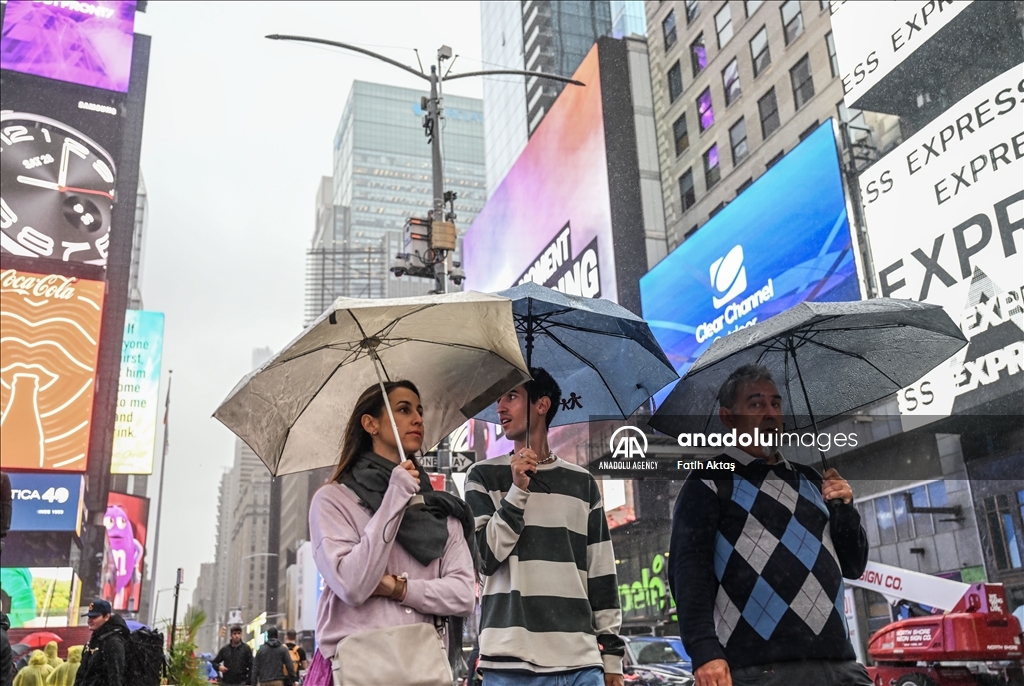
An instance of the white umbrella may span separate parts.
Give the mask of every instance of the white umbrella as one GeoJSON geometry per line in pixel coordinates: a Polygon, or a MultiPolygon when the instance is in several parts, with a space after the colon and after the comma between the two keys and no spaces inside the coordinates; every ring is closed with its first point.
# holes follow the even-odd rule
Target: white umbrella
{"type": "Polygon", "coordinates": [[[360,394],[371,384],[407,378],[418,386],[425,411],[424,446],[431,446],[507,392],[529,379],[513,323],[510,299],[473,292],[394,299],[340,299],[283,350],[237,385],[213,415],[254,450],[275,476],[338,464],[345,424],[360,394]]]}

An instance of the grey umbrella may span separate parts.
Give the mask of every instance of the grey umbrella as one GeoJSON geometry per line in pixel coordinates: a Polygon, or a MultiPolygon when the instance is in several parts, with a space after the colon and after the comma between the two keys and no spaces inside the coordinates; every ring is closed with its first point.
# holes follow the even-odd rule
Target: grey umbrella
{"type": "MultiPolygon", "coordinates": [[[[337,464],[345,425],[359,395],[369,386],[387,380],[408,379],[417,384],[425,410],[424,447],[431,446],[495,400],[529,378],[512,321],[512,303],[506,298],[469,291],[442,295],[373,300],[340,298],[288,346],[256,371],[242,379],[213,415],[252,448],[275,476],[337,464]]],[[[385,403],[393,427],[389,404],[385,403]]]]}
{"type": "Polygon", "coordinates": [[[704,430],[717,415],[717,394],[734,369],[749,363],[765,365],[785,392],[797,429],[811,426],[817,434],[817,423],[878,400],[910,385],[967,344],[965,336],[941,306],[911,301],[882,298],[864,301],[825,303],[804,302],[763,322],[716,340],[691,368],[649,421],[650,427],[667,434],[704,430]]]}

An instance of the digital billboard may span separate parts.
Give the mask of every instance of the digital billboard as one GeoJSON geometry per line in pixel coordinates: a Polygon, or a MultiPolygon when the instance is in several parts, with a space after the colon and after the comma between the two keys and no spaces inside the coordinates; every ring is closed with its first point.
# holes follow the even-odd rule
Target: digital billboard
{"type": "Polygon", "coordinates": [[[921,380],[897,394],[902,415],[927,418],[963,412],[1021,389],[1024,380],[1024,267],[1024,133],[1021,98],[1024,94],[1023,65],[1017,65],[965,97],[869,168],[859,177],[876,280],[881,296],[940,304],[960,327],[970,343],[921,380]]]}
{"type": "Polygon", "coordinates": [[[0,450],[5,470],[60,471],[82,472],[86,470],[101,319],[105,290],[104,282],[74,277],[6,269],[0,275],[0,409],[0,450]]]}
{"type": "Polygon", "coordinates": [[[84,478],[80,475],[11,472],[10,476],[13,506],[10,531],[72,531],[80,535],[83,510],[84,478]]]}
{"type": "Polygon", "coordinates": [[[682,376],[715,339],[767,319],[803,301],[847,301],[861,298],[833,125],[830,119],[817,129],[640,280],[643,315],[677,372],[682,376]]]}
{"type": "MultiPolygon", "coordinates": [[[[603,37],[593,46],[572,77],[586,85],[566,85],[512,167],[477,216],[462,241],[462,256],[466,288],[485,292],[499,291],[530,281],[573,295],[609,299],[639,314],[640,305],[638,280],[647,269],[644,193],[637,142],[637,112],[632,99],[632,80],[644,77],[632,71],[637,64],[646,75],[646,64],[630,56],[627,41],[603,37]]],[[[497,434],[501,427],[473,421],[471,432],[473,450],[491,456],[506,452],[512,445],[497,434]]],[[[586,424],[554,429],[550,438],[552,445],[565,453],[585,438],[586,424]]],[[[660,185],[654,193],[660,204],[660,185]]]]}
{"type": "Polygon", "coordinates": [[[126,314],[122,348],[121,364],[111,461],[111,474],[152,474],[157,425],[164,317],[163,313],[133,310],[127,310],[126,314]]]}
{"type": "Polygon", "coordinates": [[[115,611],[138,612],[143,580],[143,568],[148,522],[149,499],[110,491],[107,506],[103,522],[106,529],[106,540],[101,580],[101,592],[103,599],[109,601],[115,611]]]}
{"type": "Polygon", "coordinates": [[[81,587],[79,579],[71,567],[0,567],[0,588],[2,588],[3,606],[10,620],[12,629],[23,628],[61,627],[77,625],[81,587]]]}
{"type": "Polygon", "coordinates": [[[127,92],[130,74],[136,1],[92,0],[88,2],[47,2],[20,0],[8,0],[0,42],[0,68],[113,91],[127,92]]]}

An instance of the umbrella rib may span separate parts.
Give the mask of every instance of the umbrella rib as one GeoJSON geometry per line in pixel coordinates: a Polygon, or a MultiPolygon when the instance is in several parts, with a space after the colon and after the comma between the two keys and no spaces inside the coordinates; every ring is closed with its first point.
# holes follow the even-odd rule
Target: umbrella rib
{"type": "Polygon", "coordinates": [[[902,387],[901,384],[879,368],[869,360],[860,354],[840,349],[813,339],[806,339],[809,342],[831,351],[860,360],[874,369],[897,387],[902,387]]]}
{"type": "Polygon", "coordinates": [[[625,417],[630,416],[623,411],[622,407],[600,369],[584,358],[577,352],[569,347],[564,343],[553,333],[547,332],[548,337],[555,341],[561,347],[592,369],[599,377],[615,403],[621,415],[625,417]]]}

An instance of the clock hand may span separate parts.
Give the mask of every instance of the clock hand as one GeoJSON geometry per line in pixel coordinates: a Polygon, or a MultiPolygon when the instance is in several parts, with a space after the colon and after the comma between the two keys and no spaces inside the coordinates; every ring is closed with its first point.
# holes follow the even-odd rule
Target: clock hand
{"type": "Polygon", "coordinates": [[[74,192],[78,193],[102,196],[112,200],[114,194],[102,191],[72,187],[60,187],[59,190],[63,192],[74,192]]]}
{"type": "Polygon", "coordinates": [[[31,185],[47,189],[60,191],[60,187],[57,183],[35,178],[18,175],[16,180],[23,184],[31,185]]]}

